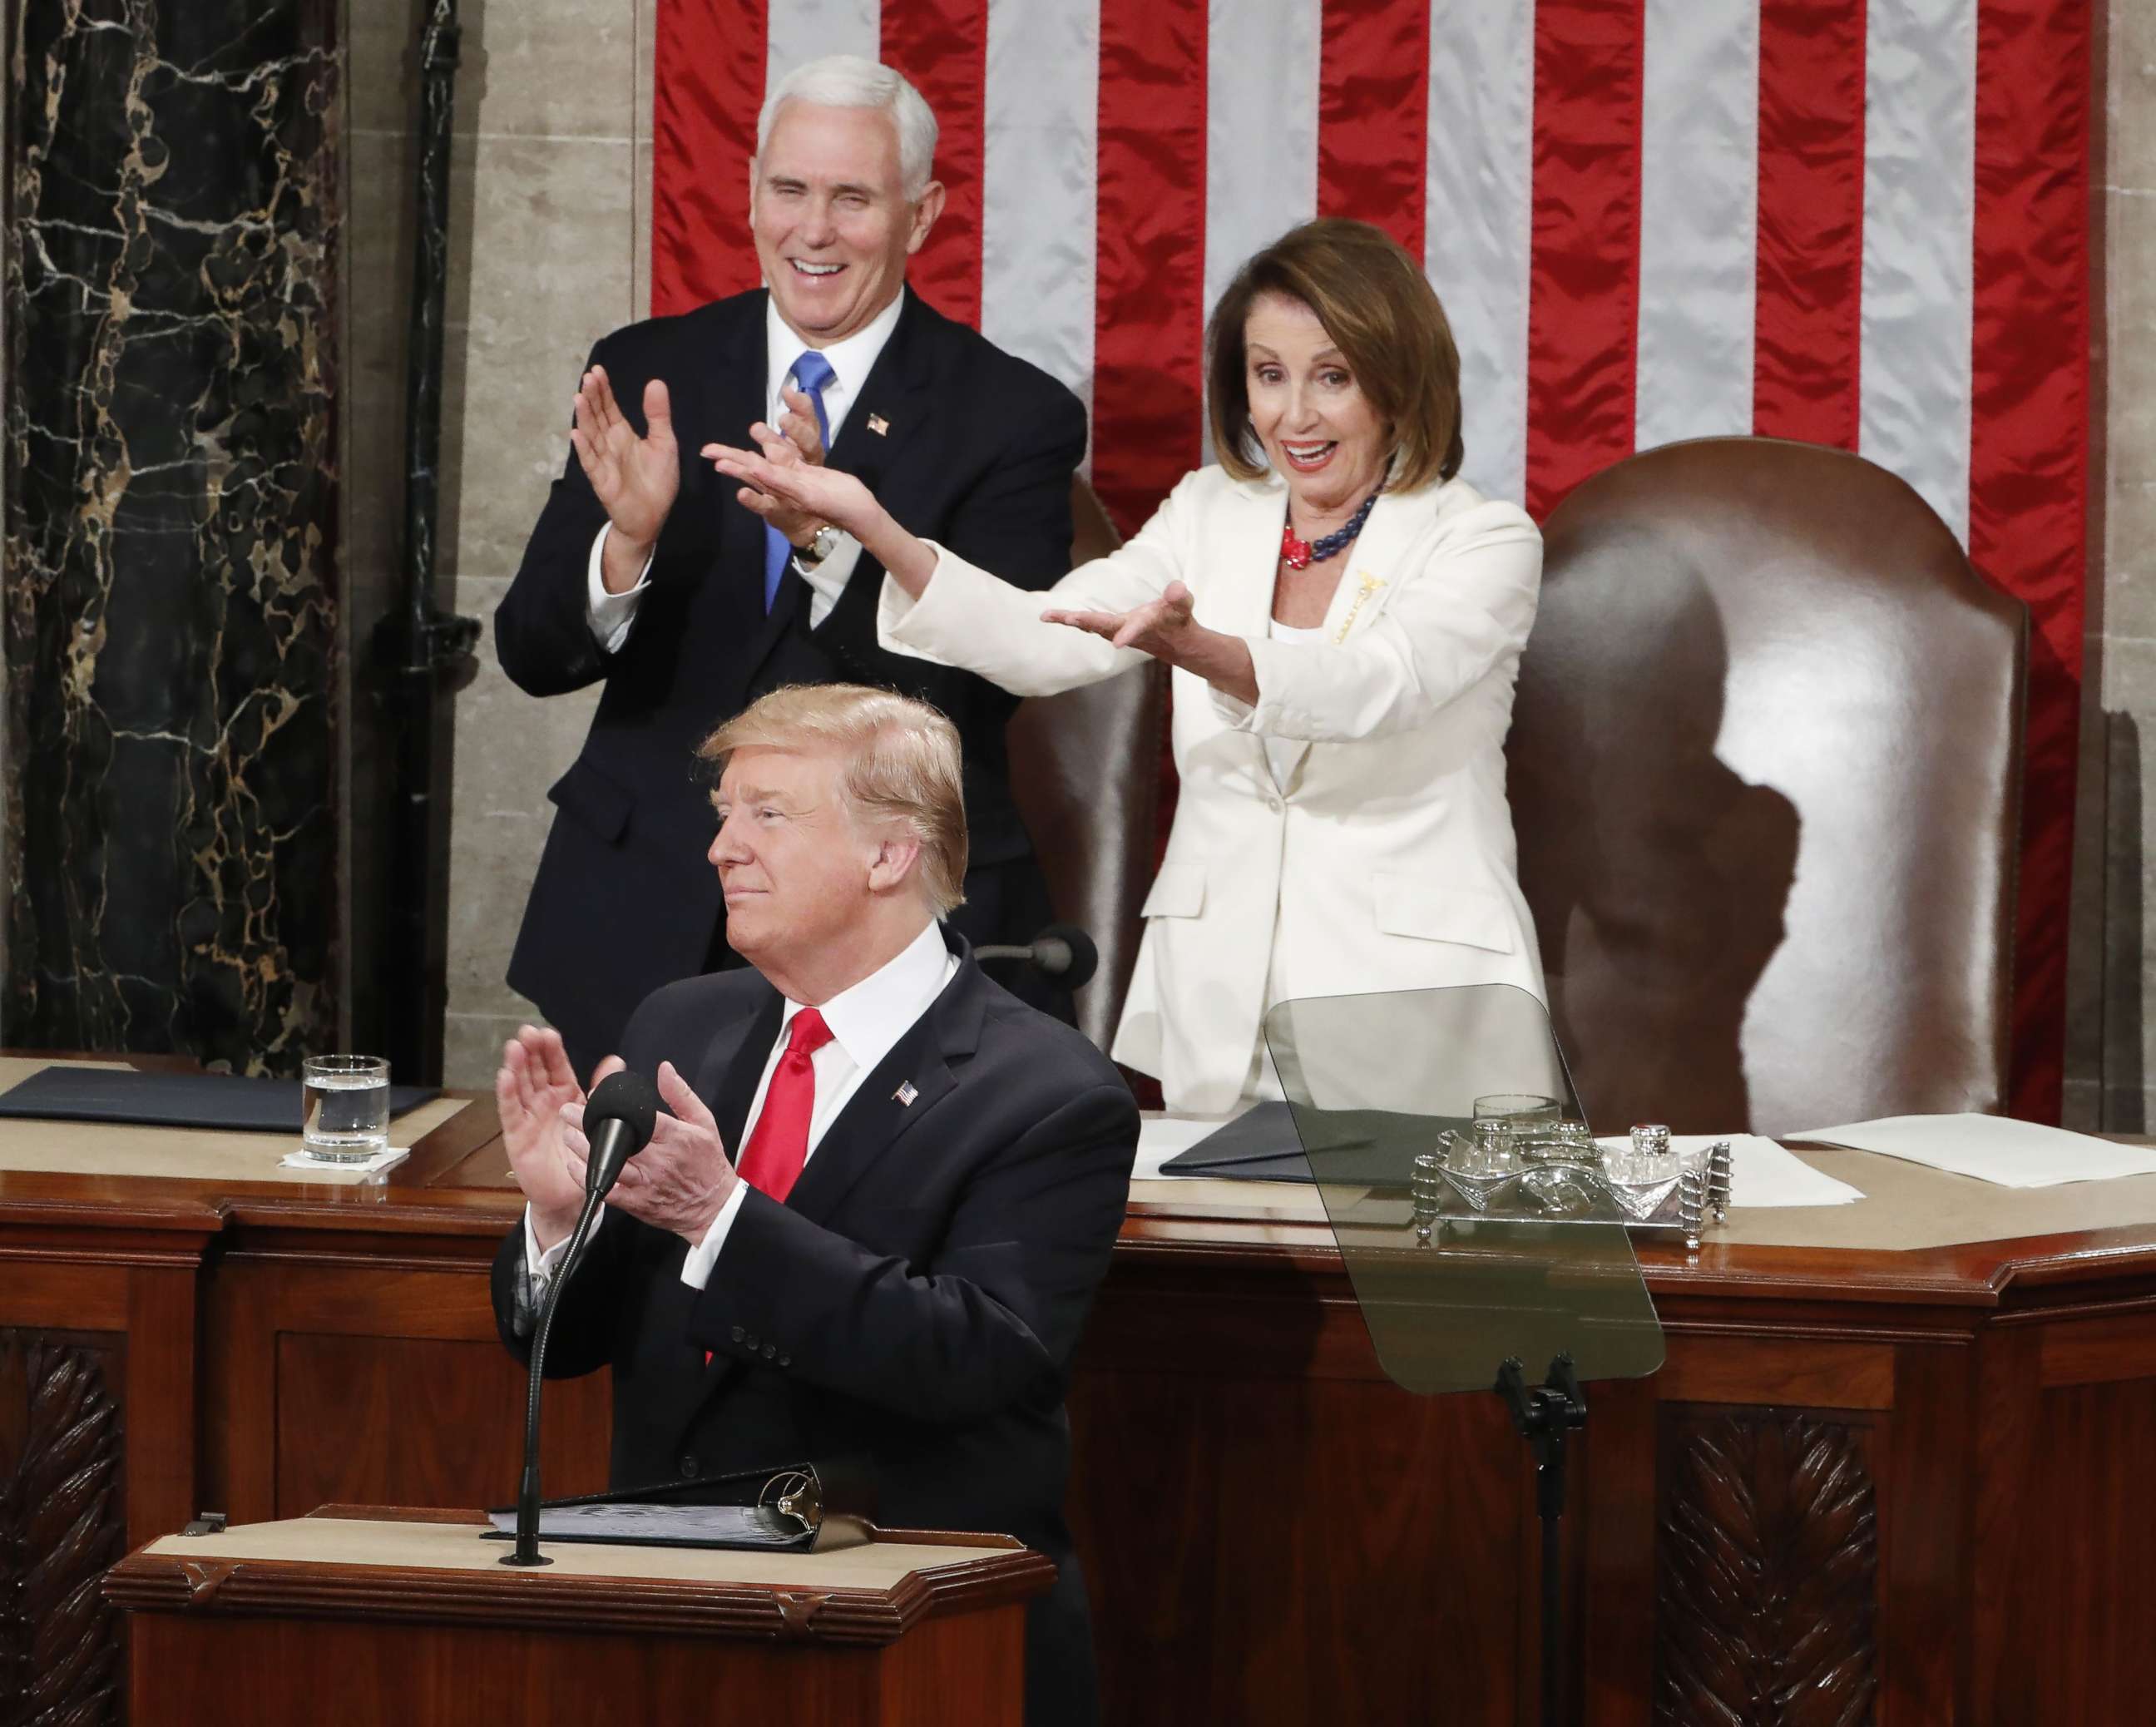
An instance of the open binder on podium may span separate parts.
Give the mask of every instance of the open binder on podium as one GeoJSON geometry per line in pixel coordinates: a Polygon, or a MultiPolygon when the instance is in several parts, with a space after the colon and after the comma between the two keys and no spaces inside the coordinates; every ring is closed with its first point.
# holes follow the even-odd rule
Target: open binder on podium
{"type": "Polygon", "coordinates": [[[1626,1227],[1594,1174],[1566,1157],[1593,1158],[1591,1135],[1544,1007],[1532,994],[1507,984],[1286,1000],[1268,1013],[1264,1033],[1317,1187],[1382,1368],[1402,1388],[1418,1394],[1494,1390],[1505,1399],[1537,1462],[1543,1533],[1543,1714],[1558,1719],[1560,1668],[1558,1519],[1562,1516],[1566,1437],[1585,1421],[1584,1381],[1645,1377],[1663,1364],[1663,1336],[1626,1227]],[[1455,1154],[1473,1139],[1478,1102],[1505,1097],[1549,1099],[1548,1141],[1560,1149],[1548,1162],[1526,1156],[1499,1182],[1478,1180],[1472,1160],[1455,1154]]]}
{"type": "MultiPolygon", "coordinates": [[[[540,1505],[537,1534],[542,1539],[565,1542],[824,1553],[865,1544],[877,1538],[873,1523],[874,1486],[865,1466],[850,1459],[800,1462],[546,1502],[540,1505]]],[[[518,1513],[514,1507],[490,1509],[490,1539],[514,1539],[518,1513]]]]}

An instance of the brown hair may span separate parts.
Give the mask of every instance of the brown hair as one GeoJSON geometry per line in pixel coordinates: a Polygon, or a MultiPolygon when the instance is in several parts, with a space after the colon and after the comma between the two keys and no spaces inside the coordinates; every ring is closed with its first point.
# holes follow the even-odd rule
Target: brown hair
{"type": "Polygon", "coordinates": [[[905,827],[920,842],[921,880],[938,917],[963,903],[968,842],[963,796],[960,740],[952,722],[931,706],[894,692],[847,684],[790,686],[772,691],[713,731],[698,748],[697,755],[721,774],[732,753],[752,747],[795,752],[826,748],[844,753],[841,790],[855,820],[867,827],[886,822],[905,827]]]}
{"type": "Polygon", "coordinates": [[[1254,480],[1267,471],[1264,451],[1250,423],[1245,327],[1255,301],[1274,293],[1299,301],[1312,310],[1389,432],[1395,465],[1389,485],[1396,491],[1411,491],[1457,474],[1463,458],[1459,356],[1442,305],[1414,260],[1381,229],[1360,221],[1326,217],[1297,226],[1246,261],[1218,302],[1207,331],[1208,412],[1214,449],[1223,468],[1236,479],[1254,480]]]}

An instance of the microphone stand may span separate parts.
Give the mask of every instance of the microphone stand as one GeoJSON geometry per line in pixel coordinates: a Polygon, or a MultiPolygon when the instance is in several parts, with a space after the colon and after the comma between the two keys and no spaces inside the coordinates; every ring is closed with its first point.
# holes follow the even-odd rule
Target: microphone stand
{"type": "Polygon", "coordinates": [[[553,1563],[538,1550],[541,1473],[539,1442],[544,1357],[554,1317],[563,1290],[578,1266],[603,1199],[604,1189],[595,1181],[572,1233],[557,1276],[551,1280],[536,1333],[529,1365],[524,1464],[519,1486],[515,1547],[498,1562],[514,1566],[542,1566],[553,1563]]]}

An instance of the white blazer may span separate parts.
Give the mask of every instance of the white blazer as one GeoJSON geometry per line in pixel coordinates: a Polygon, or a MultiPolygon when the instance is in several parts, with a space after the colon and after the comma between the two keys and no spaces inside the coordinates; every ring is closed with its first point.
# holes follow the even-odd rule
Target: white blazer
{"type": "Polygon", "coordinates": [[[1011,587],[939,547],[937,569],[917,604],[887,577],[880,599],[879,636],[886,649],[972,670],[1019,696],[1048,695],[1114,675],[1145,657],[1071,628],[1040,622],[1044,607],[1125,610],[1155,598],[1178,578],[1192,590],[1196,621],[1247,641],[1260,699],[1247,707],[1180,669],[1173,673],[1173,750],[1182,786],[1165,859],[1143,907],[1146,931],[1112,1054],[1160,1079],[1171,1108],[1225,1110],[1244,1090],[1266,1008],[1282,1000],[1498,981],[1543,993],[1532,923],[1518,886],[1503,757],[1519,658],[1537,611],[1541,537],[1527,515],[1457,481],[1378,499],[1346,563],[1317,641],[1274,641],[1267,635],[1287,492],[1277,477],[1239,482],[1214,465],[1187,475],[1135,538],[1111,556],[1078,567],[1045,595],[1011,587]],[[1262,738],[1306,743],[1284,795],[1273,779],[1262,738]]]}

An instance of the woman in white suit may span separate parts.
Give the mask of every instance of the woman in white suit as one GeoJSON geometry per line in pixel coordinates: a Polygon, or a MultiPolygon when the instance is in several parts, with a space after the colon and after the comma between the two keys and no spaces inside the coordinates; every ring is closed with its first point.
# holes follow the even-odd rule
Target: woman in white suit
{"type": "Polygon", "coordinates": [[[1165,858],[1144,907],[1146,933],[1112,1054],[1160,1079],[1170,1108],[1208,1112],[1271,1090],[1260,1031],[1265,1009],[1281,1000],[1496,981],[1543,992],[1534,930],[1518,884],[1502,758],[1519,657],[1535,615],[1542,556],[1539,532],[1519,508],[1486,500],[1456,476],[1461,457],[1457,353],[1440,305],[1413,259],[1374,227],[1328,218],[1296,229],[1246,264],[1217,307],[1208,336],[1208,409],[1219,463],[1187,475],[1128,545],[1071,572],[1046,596],[1019,589],[901,528],[854,477],[807,464],[768,426],[752,429],[762,454],[707,445],[717,470],[745,481],[744,503],[806,509],[855,535],[886,569],[879,627],[886,646],[974,671],[1019,695],[1045,695],[1114,675],[1149,654],[1173,666],[1173,748],[1182,787],[1165,858]]]}

